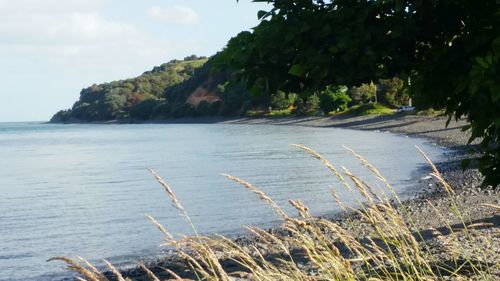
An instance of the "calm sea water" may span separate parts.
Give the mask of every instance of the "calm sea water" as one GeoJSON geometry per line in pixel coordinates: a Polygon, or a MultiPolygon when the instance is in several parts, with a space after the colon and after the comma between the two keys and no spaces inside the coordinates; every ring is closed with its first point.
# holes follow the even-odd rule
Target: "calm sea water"
{"type": "Polygon", "coordinates": [[[29,123],[0,123],[0,280],[52,280],[72,276],[60,262],[45,262],[48,258],[61,255],[72,256],[80,255],[100,264],[100,259],[105,258],[117,264],[126,264],[140,259],[161,255],[164,249],[158,247],[162,240],[161,233],[147,221],[143,214],[151,214],[175,234],[190,234],[190,229],[169,202],[168,197],[145,168],[153,168],[170,183],[201,233],[220,233],[232,235],[242,233],[242,225],[272,226],[278,224],[277,218],[272,211],[246,190],[222,177],[219,173],[229,173],[247,180],[264,190],[288,211],[292,211],[287,204],[287,199],[301,199],[318,215],[334,213],[338,210],[329,194],[330,187],[335,187],[346,201],[354,204],[355,198],[343,192],[341,186],[319,161],[288,145],[294,143],[304,144],[319,151],[338,167],[345,166],[375,185],[381,185],[341,145],[347,145],[363,155],[380,169],[402,194],[409,192],[424,163],[413,146],[418,144],[435,160],[439,160],[444,150],[423,141],[384,133],[346,130],[342,129],[255,125],[208,124],[122,125],[60,125],[29,123]]]}

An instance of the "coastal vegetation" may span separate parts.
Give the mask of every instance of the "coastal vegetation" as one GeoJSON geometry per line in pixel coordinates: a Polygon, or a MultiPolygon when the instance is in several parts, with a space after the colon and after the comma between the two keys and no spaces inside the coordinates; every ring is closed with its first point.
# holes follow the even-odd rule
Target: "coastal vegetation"
{"type": "Polygon", "coordinates": [[[396,111],[395,110],[388,107],[380,104],[378,103],[369,103],[371,104],[366,104],[362,105],[354,106],[341,114],[345,115],[360,116],[367,115],[385,115],[392,114],[396,111]]]}
{"type": "Polygon", "coordinates": [[[207,60],[206,58],[199,58],[195,56],[191,56],[186,58],[182,61],[175,60],[161,65],[152,69],[135,78],[111,82],[97,85],[95,84],[81,91],[79,100],[75,103],[71,109],[60,111],[54,115],[51,121],[56,122],[65,122],[75,120],[87,122],[96,121],[104,121],[118,119],[124,119],[132,117],[140,119],[148,119],[154,114],[161,114],[164,108],[166,101],[164,98],[164,92],[166,88],[176,85],[192,77],[196,69],[200,68],[207,60]]]}
{"type": "Polygon", "coordinates": [[[376,85],[372,82],[351,87],[331,85],[305,99],[296,93],[287,93],[279,90],[271,94],[253,94],[236,77],[235,71],[225,70],[214,70],[218,54],[211,58],[200,58],[194,55],[181,60],[173,60],[144,73],[135,78],[94,85],[82,90],[79,99],[71,109],[58,111],[52,118],[51,122],[63,123],[68,122],[101,122],[117,120],[123,122],[147,121],[186,117],[221,116],[268,116],[273,117],[317,115],[346,111],[348,108],[373,103],[380,98],[380,104],[393,108],[409,103],[409,98],[403,88],[403,81],[397,77],[379,80],[376,85]]]}
{"type": "MultiPolygon", "coordinates": [[[[241,81],[254,93],[273,93],[278,90],[288,93],[299,93],[302,98],[314,97],[317,93],[332,85],[359,85],[365,82],[366,94],[358,95],[362,100],[370,97],[370,81],[400,77],[404,84],[403,95],[409,95],[417,107],[424,109],[429,107],[444,108],[450,119],[466,118],[471,124],[466,128],[471,134],[469,144],[477,139],[484,154],[473,162],[485,176],[484,185],[500,185],[500,74],[500,3],[494,0],[485,0],[478,3],[470,1],[430,1],[408,0],[373,1],[342,1],[303,0],[291,1],[273,0],[257,1],[272,3],[272,10],[258,12],[261,23],[250,31],[243,31],[229,41],[226,48],[215,60],[221,69],[233,69],[241,81]]],[[[391,91],[385,98],[386,102],[402,102],[406,98],[393,96],[391,91]]],[[[399,83],[391,83],[395,87],[399,87],[399,83]]]]}
{"type": "MultiPolygon", "coordinates": [[[[486,225],[472,222],[461,208],[460,197],[426,156],[421,152],[432,168],[431,174],[439,183],[441,191],[449,200],[448,214],[442,213],[428,201],[444,229],[421,229],[412,218],[412,212],[403,205],[394,189],[377,169],[360,155],[349,149],[362,165],[378,178],[381,188],[370,185],[344,167],[342,172],[316,151],[301,145],[292,145],[319,160],[340,183],[331,190],[332,200],[349,215],[344,224],[311,215],[308,208],[299,200],[289,200],[290,204],[297,210],[298,215],[289,215],[264,192],[245,180],[226,174],[222,175],[245,188],[272,209],[283,222],[280,230],[268,231],[255,227],[246,227],[257,242],[247,245],[238,243],[224,236],[211,237],[199,235],[189,216],[188,212],[176,196],[171,186],[154,171],[150,170],[158,182],[165,190],[173,206],[191,227],[194,234],[177,239],[153,217],[146,215],[149,219],[164,235],[164,246],[172,248],[185,265],[180,271],[162,267],[153,271],[144,264],[138,264],[144,279],[155,280],[227,280],[389,280],[495,280],[499,265],[487,262],[486,252],[478,247],[474,237],[475,229],[486,225]],[[357,200],[358,209],[347,205],[337,194],[337,188],[348,189],[357,200]],[[357,233],[349,223],[358,221],[368,229],[368,235],[357,233]]],[[[82,257],[75,260],[65,257],[55,257],[50,260],[60,260],[68,264],[69,268],[82,276],[81,280],[101,281],[106,280],[128,280],[126,272],[122,273],[106,260],[109,272],[104,274],[82,257]]],[[[488,204],[481,207],[499,210],[500,206],[488,204]]]]}

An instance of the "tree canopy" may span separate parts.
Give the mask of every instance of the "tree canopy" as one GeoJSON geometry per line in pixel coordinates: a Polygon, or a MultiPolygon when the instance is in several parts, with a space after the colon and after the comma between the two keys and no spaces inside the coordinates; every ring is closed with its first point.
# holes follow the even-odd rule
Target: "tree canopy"
{"type": "Polygon", "coordinates": [[[81,90],[79,99],[71,109],[58,111],[50,121],[55,122],[85,122],[119,120],[123,122],[128,122],[181,117],[207,116],[216,115],[232,116],[244,114],[251,106],[268,106],[267,101],[252,97],[240,83],[228,83],[233,72],[227,71],[211,72],[212,58],[200,57],[192,55],[180,60],[174,60],[156,67],[135,78],[94,85],[81,90]]]}
{"type": "Polygon", "coordinates": [[[344,86],[336,87],[338,88],[333,88],[330,86],[325,89],[325,90],[321,92],[319,97],[320,101],[320,108],[326,113],[334,111],[343,111],[347,109],[347,105],[351,102],[351,98],[346,94],[348,88],[344,86]]]}
{"type": "Polygon", "coordinates": [[[297,93],[305,97],[310,96],[330,85],[355,85],[397,76],[401,77],[418,107],[444,107],[451,118],[467,118],[470,123],[471,141],[479,137],[484,154],[478,162],[480,171],[486,176],[484,183],[496,186],[500,183],[500,113],[500,3],[495,0],[472,1],[444,0],[429,1],[419,0],[334,0],[330,1],[312,0],[254,0],[254,2],[268,2],[274,6],[270,11],[259,11],[258,16],[262,22],[251,31],[242,32],[228,42],[227,47],[217,58],[217,67],[233,69],[252,92],[274,93],[278,90],[297,93]]]}
{"type": "Polygon", "coordinates": [[[150,118],[154,108],[164,96],[165,89],[175,86],[187,80],[192,77],[195,70],[203,65],[208,60],[205,58],[199,58],[195,56],[191,56],[182,61],[174,60],[156,67],[135,78],[105,83],[97,85],[95,84],[81,91],[79,100],[73,105],[72,109],[58,113],[53,119],[55,121],[66,121],[70,119],[74,119],[84,121],[103,121],[133,117],[141,119],[148,119],[150,118]]]}

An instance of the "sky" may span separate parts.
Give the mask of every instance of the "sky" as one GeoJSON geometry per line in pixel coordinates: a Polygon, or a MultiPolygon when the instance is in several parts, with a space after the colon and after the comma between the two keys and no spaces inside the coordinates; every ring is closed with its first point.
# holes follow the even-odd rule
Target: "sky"
{"type": "Polygon", "coordinates": [[[69,108],[78,99],[80,90],[93,84],[134,77],[172,59],[181,59],[192,54],[210,56],[223,48],[231,37],[258,24],[257,11],[270,8],[265,3],[253,3],[247,0],[197,0],[0,0],[0,122],[23,121],[47,121],[57,110],[69,108]]]}

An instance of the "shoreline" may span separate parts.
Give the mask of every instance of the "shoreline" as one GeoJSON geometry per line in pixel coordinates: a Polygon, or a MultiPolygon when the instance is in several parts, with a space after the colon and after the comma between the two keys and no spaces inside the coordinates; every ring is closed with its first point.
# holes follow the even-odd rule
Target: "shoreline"
{"type": "MultiPolygon", "coordinates": [[[[156,122],[141,122],[140,124],[211,124],[215,123],[232,124],[259,125],[296,126],[335,128],[389,132],[404,136],[422,138],[448,149],[450,152],[445,154],[442,161],[435,164],[448,182],[454,187],[463,205],[464,212],[469,218],[471,222],[487,222],[493,224],[493,228],[486,228],[477,232],[478,237],[485,237],[493,243],[493,249],[500,249],[500,239],[497,231],[500,225],[500,215],[494,211],[480,206],[485,203],[496,204],[500,202],[500,194],[498,190],[479,188],[481,177],[477,170],[473,169],[462,171],[460,165],[462,159],[474,156],[475,152],[465,146],[469,136],[460,129],[467,123],[462,120],[450,122],[449,127],[445,129],[446,117],[407,115],[391,115],[389,116],[328,117],[257,118],[186,118],[167,120],[163,120],[156,122]]],[[[416,195],[404,201],[401,207],[409,209],[419,229],[424,230],[431,228],[439,229],[443,227],[442,223],[433,215],[434,211],[428,204],[429,201],[439,210],[445,213],[450,204],[450,200],[445,195],[443,191],[438,188],[435,181],[426,181],[416,177],[415,181],[416,195]]],[[[188,268],[176,254],[157,259],[146,261],[148,267],[160,277],[170,277],[163,272],[162,267],[166,267],[185,278],[191,276],[188,268]]],[[[361,221],[351,214],[342,214],[325,216],[335,221],[361,237],[369,234],[369,229],[361,221]]],[[[124,277],[128,277],[134,280],[147,280],[145,273],[140,268],[123,269],[124,277]]],[[[259,243],[249,234],[236,236],[232,239],[242,245],[254,245],[259,243]]],[[[492,252],[487,255],[490,262],[500,263],[498,252],[492,252]]],[[[138,123],[107,122],[97,124],[138,124],[138,123]]],[[[281,227],[277,226],[268,231],[279,232],[281,227]]]]}
{"type": "MultiPolygon", "coordinates": [[[[300,116],[282,117],[222,117],[218,116],[208,117],[186,117],[157,120],[120,120],[81,122],[77,121],[60,123],[56,122],[42,122],[46,124],[94,124],[98,125],[167,124],[215,124],[219,123],[228,124],[267,125],[303,126],[308,127],[331,127],[353,129],[357,130],[386,131],[399,134],[421,136],[428,139],[437,140],[441,146],[449,146],[457,143],[456,139],[449,140],[445,137],[436,137],[432,132],[443,131],[454,131],[453,134],[460,131],[460,128],[467,123],[463,120],[455,121],[450,122],[450,126],[445,128],[447,117],[441,116],[436,116],[400,114],[389,115],[343,116],[330,116],[305,117],[300,116]],[[412,127],[419,124],[426,123],[423,127],[429,128],[429,121],[432,122],[431,127],[433,131],[424,132],[426,131],[418,132],[412,127]]],[[[466,143],[467,139],[465,136],[461,136],[460,142],[466,143]]]]}
{"type": "Polygon", "coordinates": [[[477,171],[465,176],[461,174],[460,161],[466,158],[474,157],[478,150],[473,145],[466,146],[469,136],[468,132],[462,132],[461,128],[467,124],[465,120],[453,121],[446,127],[447,116],[434,116],[407,114],[378,115],[357,116],[305,117],[278,117],[274,118],[264,117],[187,117],[159,120],[117,120],[89,122],[47,123],[51,124],[84,124],[107,125],[139,125],[146,124],[150,125],[177,124],[230,124],[253,125],[296,126],[323,128],[340,128],[356,130],[387,132],[406,137],[420,138],[449,150],[448,154],[441,163],[435,163],[438,168],[450,176],[445,178],[461,188],[472,185],[477,186],[480,182],[477,171]]]}

